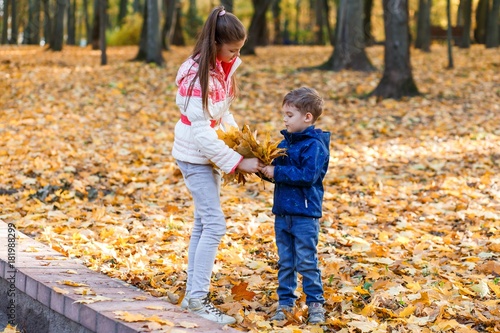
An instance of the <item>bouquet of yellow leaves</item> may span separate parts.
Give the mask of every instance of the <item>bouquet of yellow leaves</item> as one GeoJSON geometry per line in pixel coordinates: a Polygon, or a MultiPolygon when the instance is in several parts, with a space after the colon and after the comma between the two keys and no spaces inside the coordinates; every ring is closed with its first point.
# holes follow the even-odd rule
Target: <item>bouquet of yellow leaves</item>
{"type": "MultiPolygon", "coordinates": [[[[255,157],[261,160],[264,164],[269,165],[277,157],[286,155],[285,149],[278,148],[279,141],[275,142],[271,142],[270,134],[268,132],[261,143],[257,139],[257,132],[252,132],[248,125],[244,125],[241,131],[234,127],[232,127],[226,132],[219,129],[217,132],[219,139],[223,140],[228,146],[240,154],[245,158],[253,158],[255,157]]],[[[246,173],[236,169],[235,172],[230,174],[225,174],[223,178],[226,183],[234,181],[238,183],[245,184],[246,180],[246,173]]]]}

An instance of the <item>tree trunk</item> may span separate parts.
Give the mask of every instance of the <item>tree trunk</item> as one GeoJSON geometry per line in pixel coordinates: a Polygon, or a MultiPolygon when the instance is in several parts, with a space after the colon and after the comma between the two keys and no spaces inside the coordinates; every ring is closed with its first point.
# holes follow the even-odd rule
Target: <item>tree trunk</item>
{"type": "Polygon", "coordinates": [[[92,50],[99,50],[100,46],[100,18],[99,1],[101,0],[94,0],[93,11],[92,34],[92,50]]]}
{"type": "Polygon", "coordinates": [[[62,51],[63,47],[64,33],[64,20],[65,12],[66,0],[56,0],[56,9],[54,25],[52,42],[50,45],[50,49],[53,51],[62,51]]]}
{"type": "Polygon", "coordinates": [[[67,40],[66,44],[69,45],[76,45],[76,0],[73,0],[73,4],[71,4],[71,0],[69,0],[68,3],[69,4],[67,14],[67,40]]]}
{"type": "Polygon", "coordinates": [[[493,0],[492,8],[489,14],[487,25],[486,35],[486,39],[485,43],[487,48],[494,48],[499,46],[499,23],[498,19],[500,6],[500,0],[493,0]]]}
{"type": "Polygon", "coordinates": [[[172,38],[173,28],[175,24],[177,6],[176,5],[177,0],[163,0],[163,4],[164,22],[161,35],[162,47],[163,50],[170,50],[170,47],[172,38]]]}
{"type": "Polygon", "coordinates": [[[138,13],[143,12],[143,7],[140,0],[133,0],[133,9],[134,13],[138,12],[140,12],[138,13]]]}
{"type": "Polygon", "coordinates": [[[366,54],[364,42],[365,38],[363,26],[363,0],[341,0],[339,6],[337,13],[336,41],[332,56],[328,61],[319,67],[321,69],[337,71],[345,69],[349,69],[357,71],[370,71],[375,70],[366,54]]]}
{"type": "Polygon", "coordinates": [[[248,55],[256,55],[255,49],[257,45],[261,45],[264,39],[267,31],[266,16],[266,12],[270,5],[272,0],[252,0],[254,11],[249,29],[248,30],[248,36],[247,41],[241,50],[241,54],[248,55]]]}
{"type": "Polygon", "coordinates": [[[99,36],[101,55],[101,65],[107,65],[106,40],[106,34],[107,18],[107,14],[106,10],[107,6],[107,0],[99,0],[99,32],[99,36]]]}
{"type": "Polygon", "coordinates": [[[371,21],[373,5],[373,0],[364,0],[364,11],[363,24],[365,36],[365,44],[366,46],[370,46],[375,44],[375,39],[372,33],[372,26],[371,21]]]}
{"type": "Polygon", "coordinates": [[[325,23],[325,18],[324,14],[325,10],[324,5],[324,0],[314,0],[315,20],[315,25],[314,32],[315,30],[314,39],[314,44],[319,45],[324,45],[325,43],[324,29],[325,23]]]}
{"type": "Polygon", "coordinates": [[[181,6],[179,2],[177,2],[176,5],[175,20],[174,25],[174,29],[172,37],[172,45],[180,46],[184,46],[186,45],[183,33],[182,20],[182,13],[181,6]]]}
{"type": "Polygon", "coordinates": [[[120,0],[119,3],[119,10],[117,18],[117,26],[120,27],[123,23],[124,18],[127,16],[127,8],[128,0],[120,0]]]}
{"type": "Polygon", "coordinates": [[[474,31],[474,37],[476,42],[480,44],[485,44],[486,36],[487,20],[489,8],[489,0],[479,0],[476,10],[476,28],[474,31]]]}
{"type": "Polygon", "coordinates": [[[404,96],[411,96],[420,95],[412,76],[412,72],[410,62],[410,43],[408,29],[408,0],[383,0],[385,40],[384,69],[383,76],[376,89],[370,94],[382,98],[390,98],[399,99],[404,96]]]}
{"type": "Polygon", "coordinates": [[[447,38],[448,58],[448,67],[446,68],[450,69],[454,68],[453,56],[452,49],[452,29],[451,24],[452,26],[451,19],[451,5],[450,0],[447,0],[447,38]]]}
{"type": "Polygon", "coordinates": [[[83,0],[83,12],[85,24],[86,36],[86,45],[89,45],[91,42],[92,44],[92,34],[90,22],[90,19],[88,11],[88,0],[83,0]]]}
{"type": "Polygon", "coordinates": [[[29,0],[28,17],[28,22],[26,27],[24,31],[23,44],[34,45],[40,45],[40,1],[36,0],[29,0]]]}
{"type": "Polygon", "coordinates": [[[139,51],[134,60],[139,61],[144,61],[147,63],[154,63],[161,67],[165,62],[162,55],[162,51],[160,33],[160,25],[159,0],[146,0],[144,11],[144,20],[140,40],[139,51]]]}
{"type": "Polygon", "coordinates": [[[460,22],[463,23],[463,34],[460,40],[459,47],[464,48],[470,48],[471,42],[470,34],[471,28],[472,6],[472,0],[461,0],[460,5],[460,22]]]}
{"type": "Polygon", "coordinates": [[[188,11],[186,17],[186,21],[190,23],[186,26],[186,31],[189,37],[196,38],[203,24],[203,20],[199,17],[198,13],[197,4],[196,0],[189,0],[189,4],[188,11]]]}
{"type": "Polygon", "coordinates": [[[221,0],[221,5],[224,6],[225,10],[229,12],[233,13],[234,7],[234,1],[232,0],[221,0]]]}
{"type": "Polygon", "coordinates": [[[50,13],[50,5],[49,0],[43,0],[44,16],[44,36],[45,44],[49,45],[49,48],[52,43],[53,36],[52,21],[50,13]]]}
{"type": "Polygon", "coordinates": [[[430,52],[431,37],[430,28],[430,17],[432,2],[432,0],[419,0],[419,6],[417,26],[417,35],[415,43],[415,48],[420,49],[426,52],[430,52]]]}
{"type": "Polygon", "coordinates": [[[277,45],[281,45],[285,43],[284,38],[283,32],[281,26],[281,10],[280,3],[281,5],[281,0],[275,0],[272,5],[272,15],[273,19],[274,33],[273,44],[277,45]]]}
{"type": "Polygon", "coordinates": [[[7,44],[8,42],[8,34],[7,36],[8,29],[9,5],[11,0],[4,0],[3,5],[3,18],[2,35],[1,44],[7,44]]]}
{"type": "Polygon", "coordinates": [[[328,0],[324,0],[325,15],[326,25],[328,36],[328,40],[333,47],[334,44],[334,34],[332,31],[332,29],[330,23],[330,8],[328,0]]]}
{"type": "Polygon", "coordinates": [[[17,15],[17,8],[16,4],[17,2],[18,1],[14,0],[11,3],[11,35],[10,44],[17,44],[18,34],[17,15]]]}
{"type": "Polygon", "coordinates": [[[299,44],[299,40],[300,24],[300,12],[301,12],[300,8],[300,4],[301,0],[296,0],[295,13],[296,11],[295,24],[295,44],[299,44]]]}

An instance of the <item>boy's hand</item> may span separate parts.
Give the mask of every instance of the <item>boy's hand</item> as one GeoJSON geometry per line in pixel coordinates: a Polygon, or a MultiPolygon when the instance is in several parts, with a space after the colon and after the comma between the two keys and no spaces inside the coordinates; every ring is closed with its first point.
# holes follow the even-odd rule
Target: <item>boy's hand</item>
{"type": "Polygon", "coordinates": [[[262,168],[261,171],[265,176],[271,179],[275,178],[274,177],[274,169],[275,167],[271,165],[269,165],[262,168]]]}

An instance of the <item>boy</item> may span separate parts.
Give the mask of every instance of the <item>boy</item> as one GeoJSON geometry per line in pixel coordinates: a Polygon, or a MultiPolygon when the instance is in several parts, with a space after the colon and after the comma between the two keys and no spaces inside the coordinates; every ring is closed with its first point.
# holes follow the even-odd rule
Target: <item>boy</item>
{"type": "Polygon", "coordinates": [[[282,105],[283,119],[286,129],[280,132],[285,138],[278,146],[286,149],[286,155],[275,159],[271,165],[262,168],[262,173],[270,180],[275,183],[273,212],[275,216],[275,230],[279,261],[278,279],[279,285],[277,290],[279,303],[276,313],[269,319],[280,321],[286,319],[285,311],[292,313],[297,297],[294,293],[297,286],[297,273],[302,274],[303,286],[308,308],[308,324],[319,324],[325,321],[324,300],[320,269],[318,267],[317,247],[319,234],[319,219],[322,215],[322,205],[324,189],[322,182],[328,169],[330,133],[315,128],[314,124],[323,111],[324,101],[313,88],[302,87],[291,91],[285,96],[282,105]]]}

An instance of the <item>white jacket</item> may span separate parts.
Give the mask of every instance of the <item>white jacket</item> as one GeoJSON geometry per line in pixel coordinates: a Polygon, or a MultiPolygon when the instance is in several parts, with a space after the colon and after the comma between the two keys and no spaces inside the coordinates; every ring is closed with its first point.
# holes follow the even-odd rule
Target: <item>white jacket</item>
{"type": "Polygon", "coordinates": [[[175,159],[194,164],[208,164],[212,162],[225,173],[230,173],[234,171],[243,157],[219,139],[216,132],[218,128],[226,129],[230,126],[238,127],[229,109],[232,94],[231,87],[231,77],[241,62],[240,58],[235,59],[226,78],[221,63],[217,60],[217,68],[210,71],[208,104],[211,120],[207,118],[202,106],[201,88],[199,80],[195,82],[192,92],[188,95],[189,87],[198,69],[198,64],[190,57],[179,68],[176,78],[177,89],[176,102],[184,119],[178,121],[175,127],[175,135],[172,154],[175,159]]]}

